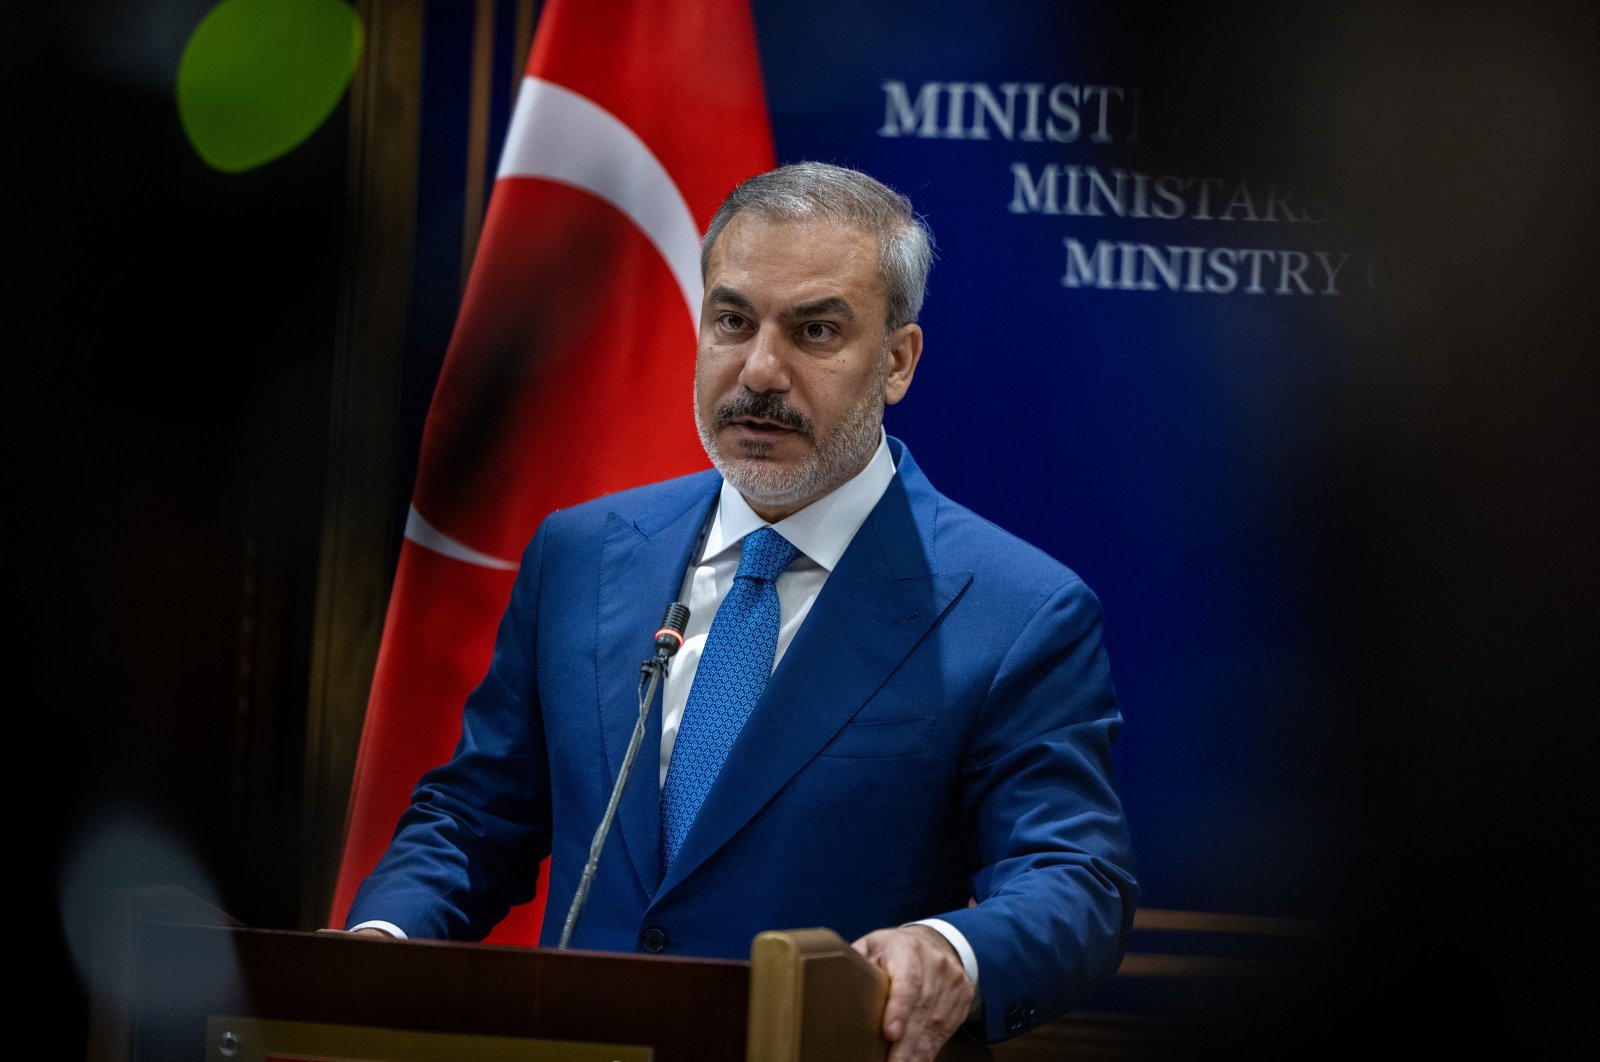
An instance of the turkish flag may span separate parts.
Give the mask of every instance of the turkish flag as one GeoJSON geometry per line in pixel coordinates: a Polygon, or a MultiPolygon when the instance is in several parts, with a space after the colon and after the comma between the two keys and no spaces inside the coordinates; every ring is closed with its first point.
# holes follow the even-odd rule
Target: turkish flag
{"type": "MultiPolygon", "coordinates": [[[[738,181],[773,166],[772,142],[748,0],[550,0],[544,6],[505,144],[482,235],[424,429],[417,481],[387,615],[349,803],[345,845],[329,923],[341,926],[357,887],[381,856],[419,776],[448,758],[458,740],[464,699],[485,673],[523,547],[548,512],[598,495],[707,467],[691,415],[692,375],[700,299],[699,240],[717,206],[738,181]]],[[[498,943],[535,944],[546,898],[512,911],[488,939],[498,943]]]]}

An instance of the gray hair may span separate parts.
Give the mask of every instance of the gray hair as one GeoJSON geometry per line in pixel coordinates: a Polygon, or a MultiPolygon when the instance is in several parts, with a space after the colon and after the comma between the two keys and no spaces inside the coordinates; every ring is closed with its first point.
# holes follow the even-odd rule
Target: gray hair
{"type": "Polygon", "coordinates": [[[799,162],[752,177],[738,184],[714,214],[702,244],[701,265],[703,280],[707,276],[712,249],[723,230],[736,214],[745,210],[764,220],[778,222],[820,217],[860,229],[879,240],[880,268],[886,291],[886,327],[889,332],[917,320],[925,295],[926,283],[933,256],[932,235],[925,221],[914,212],[909,199],[860,171],[820,162],[799,162]]]}

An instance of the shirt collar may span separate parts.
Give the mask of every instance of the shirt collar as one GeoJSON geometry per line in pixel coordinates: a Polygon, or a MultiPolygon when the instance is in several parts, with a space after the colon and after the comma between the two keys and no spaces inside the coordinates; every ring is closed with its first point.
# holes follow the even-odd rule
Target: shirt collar
{"type": "MultiPolygon", "coordinates": [[[[866,466],[851,479],[773,526],[779,533],[809,559],[831,572],[894,478],[895,466],[884,435],[881,431],[878,447],[866,466]]],[[[745,535],[767,524],[749,505],[736,489],[723,480],[718,505],[699,563],[705,563],[741,541],[745,535]]]]}

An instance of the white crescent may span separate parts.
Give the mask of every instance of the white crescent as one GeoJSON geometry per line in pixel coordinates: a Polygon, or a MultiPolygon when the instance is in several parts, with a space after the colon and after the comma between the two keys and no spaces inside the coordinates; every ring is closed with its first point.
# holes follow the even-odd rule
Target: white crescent
{"type": "MultiPolygon", "coordinates": [[[[642,140],[622,121],[587,98],[553,82],[526,76],[518,94],[496,178],[527,177],[556,181],[583,190],[607,202],[632,221],[658,251],[672,273],[682,294],[692,328],[697,325],[703,288],[700,272],[700,232],[687,203],[669,173],[642,140]]],[[[472,549],[430,524],[413,506],[408,514],[404,536],[420,546],[470,564],[501,570],[515,570],[519,564],[472,549]]]]}
{"type": "Polygon", "coordinates": [[[522,82],[496,178],[536,177],[568,184],[599,197],[628,217],[658,250],[679,285],[692,326],[698,322],[703,287],[700,275],[700,233],[689,206],[670,175],[644,142],[623,122],[588,99],[564,87],[538,78],[528,77],[522,82]]]}

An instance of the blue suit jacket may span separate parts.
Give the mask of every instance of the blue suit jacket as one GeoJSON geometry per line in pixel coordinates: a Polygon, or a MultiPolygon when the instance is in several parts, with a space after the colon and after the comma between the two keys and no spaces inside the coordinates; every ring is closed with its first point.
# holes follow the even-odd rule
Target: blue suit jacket
{"type": "MultiPolygon", "coordinates": [[[[891,440],[898,474],[839,562],[741,734],[669,873],[660,872],[659,711],[655,711],[572,943],[577,948],[747,958],[753,936],[764,930],[827,926],[846,938],[928,916],[944,918],[965,934],[978,957],[986,1036],[998,1040],[1066,1012],[1115,971],[1136,900],[1128,835],[1113,780],[1111,745],[1120,720],[1101,639],[1098,601],[1074,572],[935,492],[899,441],[891,440]]],[[[599,499],[549,516],[525,552],[487,677],[467,702],[460,745],[451,762],[425,776],[387,854],[359,892],[347,923],[386,918],[413,936],[479,940],[512,905],[532,898],[539,861],[553,852],[543,943],[556,942],[636,722],[639,670],[666,603],[675,600],[721,481],[707,472],[599,499]]]]}

